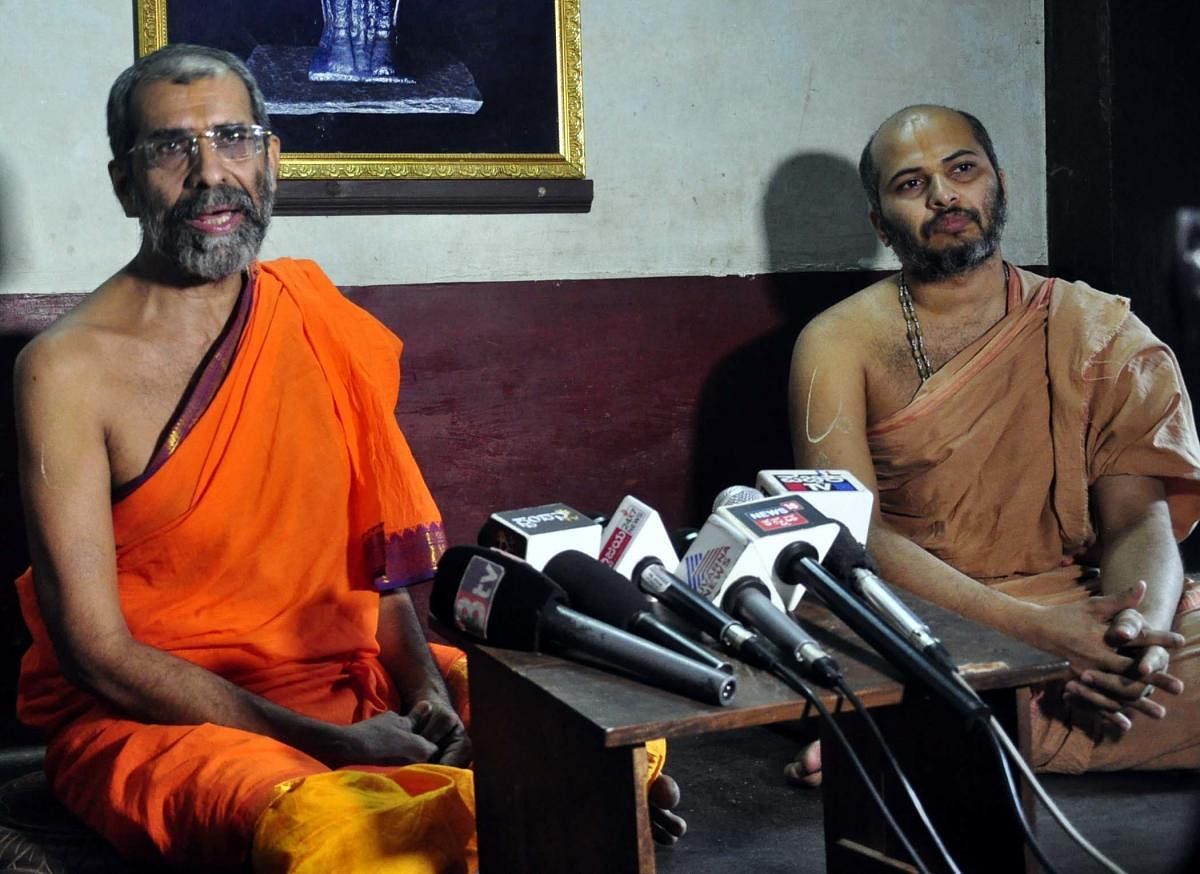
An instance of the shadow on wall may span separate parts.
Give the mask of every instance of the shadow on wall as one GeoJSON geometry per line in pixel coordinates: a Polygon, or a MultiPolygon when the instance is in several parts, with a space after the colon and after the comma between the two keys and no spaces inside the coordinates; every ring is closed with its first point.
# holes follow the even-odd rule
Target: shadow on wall
{"type": "Polygon", "coordinates": [[[768,248],[768,262],[772,273],[825,271],[860,269],[874,261],[881,247],[867,219],[867,204],[861,188],[857,167],[845,158],[823,153],[801,153],[790,158],[778,167],[772,176],[763,199],[763,229],[768,248]]]}
{"type": "Polygon", "coordinates": [[[700,400],[690,476],[689,517],[696,526],[707,517],[715,494],[733,483],[753,484],[758,469],[793,467],[788,420],[787,392],[790,358],[796,335],[813,316],[874,280],[880,273],[867,269],[881,249],[866,217],[866,204],[855,165],[841,157],[823,153],[799,153],[781,164],[771,176],[763,200],[763,228],[768,247],[770,294],[779,319],[775,328],[736,350],[716,364],[704,386],[700,400]]]}
{"type": "MultiPolygon", "coordinates": [[[[0,540],[0,747],[37,741],[36,735],[16,725],[14,711],[18,662],[29,642],[28,633],[21,618],[13,580],[24,571],[27,561],[24,523],[17,484],[16,443],[13,418],[13,363],[17,354],[30,338],[30,332],[10,331],[7,326],[0,326],[0,531],[4,532],[0,540]]],[[[10,201],[12,186],[4,164],[0,159],[0,278],[6,273],[12,260],[13,232],[13,212],[10,201]]]]}
{"type": "Polygon", "coordinates": [[[11,259],[11,249],[13,237],[12,228],[13,217],[9,199],[10,184],[4,161],[0,157],[0,281],[4,277],[11,259]]]}

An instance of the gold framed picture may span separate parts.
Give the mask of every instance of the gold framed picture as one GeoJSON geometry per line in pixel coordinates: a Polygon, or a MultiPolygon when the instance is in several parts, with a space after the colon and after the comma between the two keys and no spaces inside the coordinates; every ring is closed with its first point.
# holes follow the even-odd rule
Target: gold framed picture
{"type": "Polygon", "coordinates": [[[273,127],[283,144],[280,180],[579,180],[585,175],[579,0],[256,0],[135,0],[138,57],[169,43],[192,42],[227,49],[245,60],[264,92],[273,127]]]}

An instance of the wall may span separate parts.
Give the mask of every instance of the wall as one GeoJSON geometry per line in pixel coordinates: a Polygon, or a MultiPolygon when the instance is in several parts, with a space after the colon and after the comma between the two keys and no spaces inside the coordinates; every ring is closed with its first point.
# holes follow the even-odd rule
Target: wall
{"type": "MultiPolygon", "coordinates": [[[[1012,209],[1005,253],[1020,263],[1046,263],[1042,0],[893,0],[885,4],[865,0],[582,0],[587,173],[597,184],[593,210],[585,215],[282,218],[276,221],[264,253],[314,256],[340,285],[461,281],[748,274],[787,270],[891,266],[866,229],[851,166],[868,134],[881,119],[906,102],[941,101],[971,109],[989,125],[1010,178],[1012,209]]],[[[137,247],[137,222],[123,218],[107,184],[103,105],[111,81],[133,58],[132,4],[128,0],[34,3],[0,0],[0,57],[5,58],[8,85],[0,113],[0,293],[85,292],[119,267],[137,247]]]]}

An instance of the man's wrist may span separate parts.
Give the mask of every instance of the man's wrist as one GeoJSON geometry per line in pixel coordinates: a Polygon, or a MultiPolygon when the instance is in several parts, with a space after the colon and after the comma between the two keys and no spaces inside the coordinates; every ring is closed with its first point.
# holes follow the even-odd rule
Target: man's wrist
{"type": "Polygon", "coordinates": [[[1003,599],[996,601],[992,614],[995,620],[987,623],[1004,633],[1036,647],[1046,649],[1046,642],[1042,622],[1046,609],[1041,605],[1025,601],[1002,593],[996,592],[1003,599]]]}

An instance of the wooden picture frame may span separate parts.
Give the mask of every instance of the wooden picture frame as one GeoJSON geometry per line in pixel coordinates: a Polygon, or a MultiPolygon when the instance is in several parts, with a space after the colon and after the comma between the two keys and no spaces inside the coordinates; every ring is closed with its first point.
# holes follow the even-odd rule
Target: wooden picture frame
{"type": "Polygon", "coordinates": [[[385,81],[314,81],[310,66],[325,28],[322,8],[337,0],[135,0],[136,48],[139,58],[170,42],[196,42],[229,50],[247,62],[264,92],[273,126],[283,145],[276,213],[583,211],[590,207],[591,181],[584,179],[584,150],[580,0],[398,0],[373,0],[395,10],[389,44],[394,50],[394,73],[385,81]]]}

